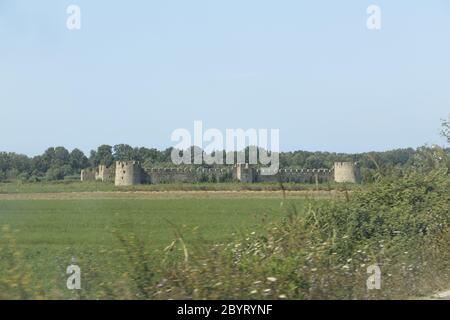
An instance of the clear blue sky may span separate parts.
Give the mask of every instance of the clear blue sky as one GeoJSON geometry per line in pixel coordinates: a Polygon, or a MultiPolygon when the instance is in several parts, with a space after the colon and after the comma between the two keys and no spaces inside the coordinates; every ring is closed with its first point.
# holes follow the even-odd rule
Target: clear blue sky
{"type": "Polygon", "coordinates": [[[42,152],[49,146],[77,147],[87,152],[101,144],[127,143],[131,145],[164,148],[171,146],[170,135],[175,128],[193,129],[193,120],[202,120],[206,128],[279,128],[281,150],[321,150],[341,152],[357,152],[419,146],[425,143],[444,143],[439,136],[440,119],[450,114],[450,0],[399,0],[395,1],[335,0],[187,0],[132,1],[80,0],[64,1],[0,0],[0,149],[34,155],[42,152]],[[372,3],[382,8],[382,30],[370,32],[366,27],[366,9],[372,3]],[[80,31],[66,30],[66,6],[78,4],[82,11],[82,27],[80,31]]]}

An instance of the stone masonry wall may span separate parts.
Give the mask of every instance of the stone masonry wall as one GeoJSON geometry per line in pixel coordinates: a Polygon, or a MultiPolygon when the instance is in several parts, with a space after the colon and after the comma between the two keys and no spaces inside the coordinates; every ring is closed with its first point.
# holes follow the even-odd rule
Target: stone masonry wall
{"type": "MultiPolygon", "coordinates": [[[[153,184],[170,183],[222,182],[232,180],[249,183],[258,182],[280,182],[307,183],[321,183],[330,181],[354,183],[358,182],[358,174],[357,169],[353,163],[343,162],[336,163],[333,169],[280,169],[276,175],[265,175],[261,174],[261,170],[246,164],[240,164],[233,166],[218,169],[216,168],[147,168],[143,169],[139,163],[134,161],[116,162],[115,175],[115,184],[118,186],[130,186],[145,183],[153,184]]],[[[82,170],[81,175],[81,181],[94,180],[109,181],[111,174],[111,169],[100,165],[96,172],[91,169],[82,170]]]]}

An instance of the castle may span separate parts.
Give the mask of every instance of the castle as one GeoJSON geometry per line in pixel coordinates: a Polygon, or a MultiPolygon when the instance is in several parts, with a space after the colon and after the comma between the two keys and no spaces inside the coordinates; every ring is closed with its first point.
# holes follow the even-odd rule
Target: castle
{"type": "Polygon", "coordinates": [[[117,161],[113,177],[113,168],[108,168],[102,164],[95,169],[86,169],[81,171],[81,181],[93,181],[95,180],[105,182],[114,180],[116,186],[130,186],[142,184],[181,183],[190,183],[211,181],[216,182],[231,180],[249,183],[268,182],[320,183],[330,181],[334,181],[340,183],[357,183],[359,180],[359,171],[357,166],[351,162],[335,162],[333,169],[280,169],[277,174],[271,175],[265,175],[261,174],[261,169],[255,167],[248,164],[239,164],[232,166],[220,168],[143,168],[138,161],[117,161]]]}

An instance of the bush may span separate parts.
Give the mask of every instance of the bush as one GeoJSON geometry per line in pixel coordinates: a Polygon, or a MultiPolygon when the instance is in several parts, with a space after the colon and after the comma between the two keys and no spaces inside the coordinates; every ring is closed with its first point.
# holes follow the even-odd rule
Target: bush
{"type": "Polygon", "coordinates": [[[6,173],[0,170],[0,182],[4,182],[6,179],[6,173]]]}
{"type": "Polygon", "coordinates": [[[30,176],[29,173],[25,172],[20,173],[17,177],[17,180],[21,182],[26,182],[28,181],[30,176]]]}

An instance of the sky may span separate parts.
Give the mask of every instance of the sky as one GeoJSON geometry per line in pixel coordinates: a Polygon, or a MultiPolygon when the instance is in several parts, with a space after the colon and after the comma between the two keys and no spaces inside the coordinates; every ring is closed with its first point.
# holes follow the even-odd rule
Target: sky
{"type": "Polygon", "coordinates": [[[439,135],[440,120],[450,115],[450,0],[400,0],[394,1],[336,0],[189,0],[137,0],[133,1],[77,0],[0,0],[0,151],[11,151],[32,155],[41,154],[48,146],[64,146],[69,149],[78,148],[86,152],[102,144],[126,144],[164,149],[174,145],[170,134],[179,127],[193,131],[194,121],[201,120],[205,129],[279,129],[281,151],[301,150],[343,152],[379,151],[445,142],[439,135]],[[381,12],[381,30],[369,30],[366,25],[368,5],[379,5],[381,12]],[[68,6],[73,4],[81,8],[81,30],[69,30],[66,26],[68,6]]]}

